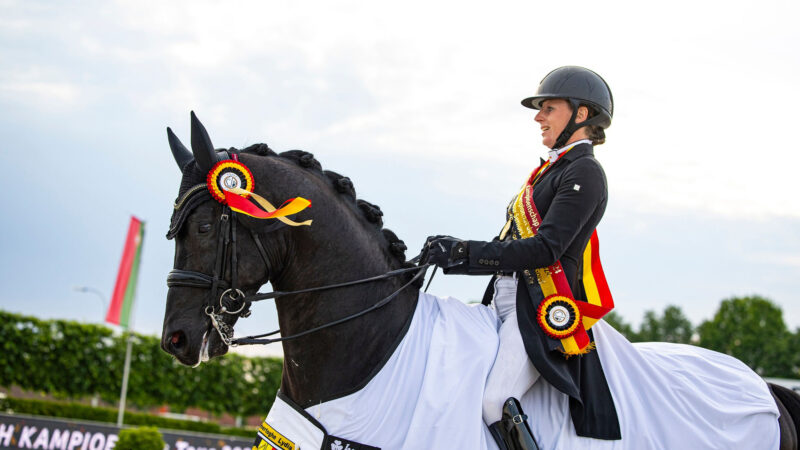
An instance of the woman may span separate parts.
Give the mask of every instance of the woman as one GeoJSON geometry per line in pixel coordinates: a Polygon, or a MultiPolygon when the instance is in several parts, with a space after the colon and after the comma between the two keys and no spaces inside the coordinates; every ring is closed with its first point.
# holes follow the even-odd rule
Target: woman
{"type": "Polygon", "coordinates": [[[606,179],[602,168],[593,155],[593,145],[602,144],[613,114],[613,100],[609,87],[599,75],[582,67],[569,66],[556,69],[543,78],[535,95],[522,101],[523,106],[538,110],[535,119],[542,131],[542,143],[550,149],[548,159],[533,172],[507,210],[506,223],[499,236],[490,242],[464,241],[447,236],[430,237],[426,243],[424,261],[443,267],[445,273],[495,275],[487,288],[484,303],[492,302],[502,322],[500,329],[500,347],[485,390],[483,416],[500,448],[537,448],[523,415],[517,400],[542,376],[556,388],[570,397],[570,411],[577,435],[602,439],[621,439],[615,407],[597,355],[593,349],[591,331],[584,329],[582,317],[599,318],[613,306],[607,289],[585,286],[586,280],[605,283],[601,273],[584,272],[584,259],[594,268],[597,254],[591,251],[594,232],[604,212],[607,200],[606,179]],[[587,302],[587,292],[599,297],[587,302]]]}

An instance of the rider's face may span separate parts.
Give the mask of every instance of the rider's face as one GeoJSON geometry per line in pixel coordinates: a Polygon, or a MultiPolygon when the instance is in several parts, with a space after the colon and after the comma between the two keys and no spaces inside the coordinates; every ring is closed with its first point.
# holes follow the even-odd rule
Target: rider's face
{"type": "Polygon", "coordinates": [[[550,99],[543,102],[539,111],[535,117],[535,121],[539,124],[542,131],[542,144],[551,149],[559,136],[566,126],[571,116],[572,112],[570,104],[564,99],[550,99]]]}

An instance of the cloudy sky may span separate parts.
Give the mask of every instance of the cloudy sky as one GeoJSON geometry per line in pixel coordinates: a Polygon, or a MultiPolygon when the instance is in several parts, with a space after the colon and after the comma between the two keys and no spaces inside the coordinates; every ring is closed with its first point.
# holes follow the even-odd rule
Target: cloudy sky
{"type": "MultiPolygon", "coordinates": [[[[0,0],[0,190],[0,308],[23,314],[101,323],[112,289],[130,214],[147,221],[135,322],[136,331],[159,335],[174,244],[164,238],[180,175],[168,150],[165,129],[169,125],[187,143],[190,110],[196,111],[219,148],[265,142],[278,152],[297,148],[313,152],[325,167],[351,177],[360,197],[382,206],[385,224],[405,240],[413,256],[428,234],[449,234],[467,239],[491,239],[502,225],[504,206],[544,152],[532,112],[519,105],[549,70],[562,65],[583,65],[600,73],[611,85],[617,109],[607,142],[596,150],[609,178],[610,202],[599,231],[604,265],[620,315],[637,324],[645,311],[678,304],[695,324],[711,317],[723,298],[760,293],[779,304],[790,327],[800,327],[800,199],[797,186],[798,142],[792,137],[800,101],[800,32],[795,23],[800,7],[793,1],[566,2],[334,1],[99,1],[61,2],[0,0]],[[75,286],[89,286],[102,294],[76,292],[75,286]]],[[[480,298],[487,278],[437,276],[430,291],[468,301],[480,298]]],[[[252,333],[277,326],[273,304],[262,304],[236,331],[252,333]]]]}

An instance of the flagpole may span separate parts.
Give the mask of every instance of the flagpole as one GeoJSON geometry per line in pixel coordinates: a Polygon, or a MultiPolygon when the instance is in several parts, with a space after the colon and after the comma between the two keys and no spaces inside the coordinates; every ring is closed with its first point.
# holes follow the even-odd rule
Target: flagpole
{"type": "Polygon", "coordinates": [[[119,403],[119,407],[117,419],[117,427],[122,427],[125,408],[127,391],[130,368],[130,363],[132,351],[132,332],[129,332],[126,339],[127,343],[123,374],[122,384],[119,403]]]}
{"type": "Polygon", "coordinates": [[[117,426],[121,428],[123,426],[132,352],[133,336],[133,305],[135,300],[142,245],[144,234],[144,222],[132,216],[114,291],[106,318],[108,322],[121,326],[126,339],[126,353],[125,357],[117,420],[117,426]]]}

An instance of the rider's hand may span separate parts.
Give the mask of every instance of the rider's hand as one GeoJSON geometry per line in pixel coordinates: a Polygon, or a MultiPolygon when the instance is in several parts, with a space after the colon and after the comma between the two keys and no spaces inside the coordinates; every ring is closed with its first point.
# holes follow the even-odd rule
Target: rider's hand
{"type": "Polygon", "coordinates": [[[444,235],[436,235],[427,237],[425,243],[424,243],[419,256],[418,265],[421,265],[427,263],[428,255],[431,242],[437,239],[447,237],[451,237],[444,235]]]}
{"type": "Polygon", "coordinates": [[[432,236],[427,239],[425,247],[423,249],[423,255],[420,261],[422,263],[430,263],[446,269],[454,268],[462,265],[466,265],[468,261],[468,247],[467,242],[450,236],[432,236]]]}

